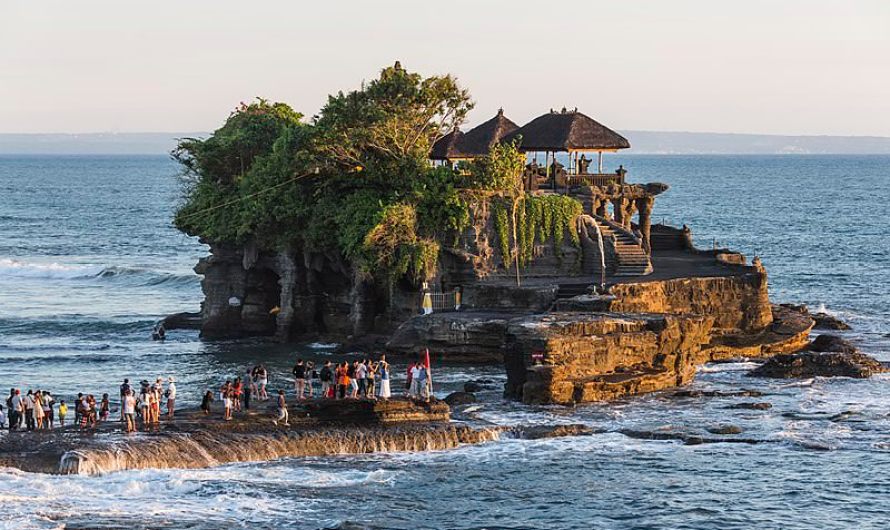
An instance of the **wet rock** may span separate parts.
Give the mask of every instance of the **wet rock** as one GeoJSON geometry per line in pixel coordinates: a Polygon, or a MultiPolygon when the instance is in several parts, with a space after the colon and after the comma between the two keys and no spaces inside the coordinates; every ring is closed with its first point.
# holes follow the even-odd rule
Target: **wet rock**
{"type": "Polygon", "coordinates": [[[772,404],[768,402],[743,402],[728,406],[727,408],[731,409],[752,410],[768,410],[772,408],[772,404]]]}
{"type": "Polygon", "coordinates": [[[169,315],[162,320],[162,323],[167,330],[180,329],[191,329],[200,330],[202,325],[202,317],[200,312],[182,312],[169,315]]]}
{"type": "Polygon", "coordinates": [[[861,353],[815,352],[804,352],[796,354],[775,356],[759,367],[751,371],[748,375],[754,377],[787,378],[836,377],[867,378],[877,373],[887,372],[887,368],[878,361],[871,357],[861,353]]]}
{"type": "Polygon", "coordinates": [[[491,379],[478,379],[469,381],[464,384],[464,392],[469,392],[473,393],[482,391],[487,390],[497,389],[498,383],[491,379]]]}
{"type": "Polygon", "coordinates": [[[595,431],[586,425],[580,424],[570,424],[568,425],[549,425],[525,427],[521,428],[518,432],[519,438],[532,440],[539,439],[589,435],[595,431]]]}
{"type": "Polygon", "coordinates": [[[303,414],[312,420],[321,423],[373,425],[374,424],[390,424],[404,422],[444,422],[450,420],[450,409],[447,403],[434,399],[428,402],[397,398],[387,400],[348,399],[340,400],[317,399],[299,403],[292,414],[298,417],[303,414]]]}
{"type": "Polygon", "coordinates": [[[658,430],[653,431],[647,430],[639,430],[625,429],[618,432],[631,438],[645,440],[654,440],[669,441],[674,440],[683,442],[686,445],[698,445],[712,443],[734,443],[753,444],[764,443],[766,440],[761,440],[749,438],[710,438],[694,433],[666,430],[668,431],[658,430]]]}
{"type": "Polygon", "coordinates": [[[818,312],[811,315],[816,323],[814,327],[815,329],[836,330],[848,330],[852,329],[850,325],[835,317],[824,312],[818,312]]]}
{"type": "Polygon", "coordinates": [[[672,394],[673,397],[687,398],[710,397],[760,397],[764,395],[761,391],[747,389],[743,389],[739,391],[716,391],[694,390],[681,390],[677,391],[672,394]]]}
{"type": "Polygon", "coordinates": [[[477,400],[475,394],[468,392],[453,392],[444,398],[445,403],[452,407],[469,404],[475,403],[477,400]]]}
{"type": "Polygon", "coordinates": [[[707,431],[712,434],[725,435],[733,435],[740,434],[744,431],[739,427],[735,425],[727,424],[707,428],[707,431]]]}
{"type": "Polygon", "coordinates": [[[848,341],[838,336],[829,334],[822,334],[815,338],[808,348],[810,351],[817,352],[829,352],[852,353],[858,352],[858,349],[848,341]]]}

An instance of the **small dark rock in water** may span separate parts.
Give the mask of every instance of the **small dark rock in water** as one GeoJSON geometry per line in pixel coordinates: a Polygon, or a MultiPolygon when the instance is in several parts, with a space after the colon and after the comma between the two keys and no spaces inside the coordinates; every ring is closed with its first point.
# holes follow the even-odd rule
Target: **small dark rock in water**
{"type": "Polygon", "coordinates": [[[490,379],[478,379],[469,381],[464,384],[464,392],[479,392],[488,389],[496,389],[499,384],[495,381],[490,379]]]}
{"type": "Polygon", "coordinates": [[[476,397],[473,393],[467,392],[453,392],[443,399],[450,407],[475,403],[477,401],[476,397]]]}
{"type": "Polygon", "coordinates": [[[816,339],[812,342],[808,348],[810,351],[817,352],[829,352],[852,353],[858,352],[858,349],[848,341],[835,335],[823,334],[816,337],[816,339]]]}
{"type": "Polygon", "coordinates": [[[744,431],[741,428],[735,425],[726,424],[708,428],[706,430],[712,434],[727,435],[731,435],[740,434],[744,431]]]}
{"type": "Polygon", "coordinates": [[[731,405],[727,408],[733,409],[756,410],[767,410],[772,408],[771,403],[765,402],[744,402],[731,405]]]}
{"type": "Polygon", "coordinates": [[[811,315],[815,322],[814,329],[839,330],[850,330],[851,326],[839,319],[833,316],[823,312],[818,312],[811,315]]]}
{"type": "Polygon", "coordinates": [[[202,317],[200,312],[190,313],[192,312],[183,312],[169,315],[162,320],[163,325],[167,330],[182,329],[201,329],[202,321],[202,317]]]}
{"type": "Polygon", "coordinates": [[[521,428],[519,435],[520,438],[533,440],[538,439],[588,435],[594,433],[591,428],[582,424],[571,424],[567,425],[552,425],[536,426],[521,428]]]}
{"type": "Polygon", "coordinates": [[[755,390],[743,389],[739,391],[716,391],[694,390],[680,390],[673,393],[673,397],[688,397],[692,398],[701,397],[759,397],[764,396],[762,392],[755,390]]]}
{"type": "Polygon", "coordinates": [[[872,357],[857,352],[853,353],[845,353],[831,352],[825,353],[809,352],[794,354],[786,354],[774,356],[761,366],[751,371],[748,375],[756,377],[785,378],[838,377],[867,378],[874,374],[887,371],[886,367],[872,357]]]}

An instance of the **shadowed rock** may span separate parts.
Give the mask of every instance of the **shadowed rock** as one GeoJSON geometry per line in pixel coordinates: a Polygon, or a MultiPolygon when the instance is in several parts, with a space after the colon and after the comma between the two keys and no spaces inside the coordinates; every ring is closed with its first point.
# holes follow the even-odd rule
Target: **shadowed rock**
{"type": "Polygon", "coordinates": [[[753,410],[767,410],[772,408],[771,404],[767,402],[743,402],[728,406],[727,409],[753,410]]]}
{"type": "Polygon", "coordinates": [[[444,400],[449,406],[453,407],[461,405],[465,405],[475,403],[477,401],[476,397],[473,393],[469,392],[454,392],[447,396],[444,400]]]}
{"type": "Polygon", "coordinates": [[[754,377],[787,378],[836,377],[867,378],[874,374],[887,371],[886,367],[872,357],[860,353],[816,352],[804,352],[796,354],[775,356],[759,367],[751,371],[748,375],[754,377]]]}

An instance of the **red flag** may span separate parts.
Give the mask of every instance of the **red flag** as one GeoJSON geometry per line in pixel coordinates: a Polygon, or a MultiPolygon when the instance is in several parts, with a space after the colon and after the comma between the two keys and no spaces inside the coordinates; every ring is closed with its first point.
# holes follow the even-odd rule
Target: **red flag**
{"type": "Polygon", "coordinates": [[[430,367],[430,354],[428,348],[425,350],[425,354],[424,365],[428,370],[430,367]]]}

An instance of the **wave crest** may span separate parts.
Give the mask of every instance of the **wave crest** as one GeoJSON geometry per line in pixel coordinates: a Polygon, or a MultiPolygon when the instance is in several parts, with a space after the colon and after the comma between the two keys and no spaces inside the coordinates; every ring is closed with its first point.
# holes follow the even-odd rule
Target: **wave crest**
{"type": "Polygon", "coordinates": [[[146,286],[171,285],[180,286],[200,283],[200,277],[195,274],[177,274],[136,267],[92,265],[83,265],[54,263],[35,263],[25,262],[13,259],[0,259],[0,279],[11,278],[62,280],[107,280],[120,282],[138,286],[146,286]]]}

